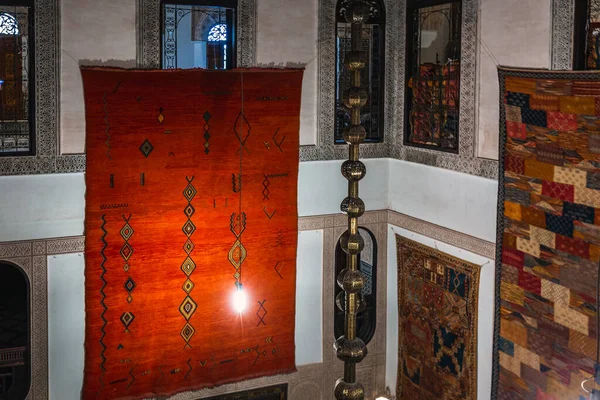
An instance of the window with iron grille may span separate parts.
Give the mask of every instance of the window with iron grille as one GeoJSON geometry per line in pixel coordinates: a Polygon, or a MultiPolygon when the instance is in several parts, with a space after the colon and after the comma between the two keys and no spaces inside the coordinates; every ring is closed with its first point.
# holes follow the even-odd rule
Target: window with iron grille
{"type": "Polygon", "coordinates": [[[600,70],[600,0],[575,0],[574,27],[573,66],[573,70],[600,70]]]}
{"type": "MultiPolygon", "coordinates": [[[[359,232],[365,243],[363,251],[359,255],[358,265],[365,278],[365,284],[361,292],[361,299],[359,303],[359,311],[357,315],[357,336],[365,342],[365,344],[369,343],[375,333],[376,325],[377,273],[377,243],[375,237],[371,231],[363,227],[359,227],[359,232]]],[[[337,278],[347,266],[347,254],[342,250],[339,240],[336,247],[335,260],[335,276],[334,327],[334,333],[336,338],[344,335],[345,319],[345,313],[337,304],[344,301],[344,292],[337,283],[337,278]]]]}
{"type": "Polygon", "coordinates": [[[451,0],[412,0],[407,3],[407,28],[405,124],[404,144],[406,145],[458,153],[460,79],[461,1],[451,0]]]}
{"type": "Polygon", "coordinates": [[[237,0],[200,0],[190,1],[180,0],[175,2],[163,1],[161,5],[162,21],[162,67],[166,69],[182,68],[227,69],[236,67],[236,42],[237,0]]]}
{"type": "MultiPolygon", "coordinates": [[[[366,137],[365,142],[382,142],[384,126],[384,98],[385,38],[385,6],[381,0],[368,0],[367,3],[370,9],[370,18],[364,26],[362,34],[362,48],[366,56],[366,66],[361,72],[361,80],[367,87],[368,98],[366,106],[361,109],[361,119],[366,131],[366,137]]],[[[351,49],[351,24],[347,23],[345,17],[346,12],[351,2],[350,0],[338,0],[336,8],[336,88],[335,111],[335,143],[344,143],[343,132],[350,124],[350,110],[344,106],[343,95],[346,90],[350,88],[350,73],[344,65],[345,56],[351,49]]]]}
{"type": "Polygon", "coordinates": [[[34,74],[33,61],[34,15],[33,0],[28,1],[0,1],[0,156],[34,155],[34,95],[34,74]]]}

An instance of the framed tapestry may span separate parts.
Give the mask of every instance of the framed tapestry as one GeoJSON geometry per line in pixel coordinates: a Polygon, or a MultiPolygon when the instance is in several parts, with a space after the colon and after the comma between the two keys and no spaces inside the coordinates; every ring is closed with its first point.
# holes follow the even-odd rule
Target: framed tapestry
{"type": "Polygon", "coordinates": [[[83,68],[87,131],[86,256],[86,350],[83,399],[137,399],[168,395],[252,378],[295,371],[295,271],[297,236],[297,180],[299,161],[299,114],[303,71],[243,69],[226,71],[186,70],[131,70],[83,68]]]}
{"type": "Polygon", "coordinates": [[[597,357],[597,320],[598,264],[600,260],[600,73],[512,69],[499,68],[500,89],[500,156],[496,272],[496,300],[493,385],[492,399],[534,398],[539,399],[572,399],[589,398],[581,386],[583,381],[593,375],[597,357]]]}
{"type": "Polygon", "coordinates": [[[480,267],[398,235],[396,235],[398,267],[398,333],[398,369],[396,399],[410,399],[477,400],[477,321],[480,267]]]}

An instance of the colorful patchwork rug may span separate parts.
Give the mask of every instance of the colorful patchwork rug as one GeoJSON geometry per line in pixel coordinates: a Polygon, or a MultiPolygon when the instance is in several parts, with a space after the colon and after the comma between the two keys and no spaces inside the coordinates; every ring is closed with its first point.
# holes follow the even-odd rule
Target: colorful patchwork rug
{"type": "Polygon", "coordinates": [[[505,69],[499,69],[500,86],[500,167],[496,277],[495,352],[492,398],[505,400],[520,399],[577,400],[589,397],[580,384],[594,372],[597,346],[596,299],[600,253],[600,74],[596,72],[563,72],[505,69]]]}
{"type": "Polygon", "coordinates": [[[398,300],[399,314],[398,371],[396,397],[401,400],[421,399],[426,400],[477,400],[477,328],[478,294],[480,267],[400,236],[396,234],[398,262],[398,300]]]}
{"type": "Polygon", "coordinates": [[[299,118],[303,70],[154,71],[83,68],[82,72],[85,95],[87,141],[86,248],[86,310],[85,369],[83,399],[136,399],[156,397],[262,376],[295,371],[295,272],[297,237],[297,178],[299,162],[299,118]]]}

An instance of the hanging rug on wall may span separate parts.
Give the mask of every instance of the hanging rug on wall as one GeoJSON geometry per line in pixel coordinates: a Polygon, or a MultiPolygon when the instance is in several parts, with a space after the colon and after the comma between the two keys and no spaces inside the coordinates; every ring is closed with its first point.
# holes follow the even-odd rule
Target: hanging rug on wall
{"type": "Polygon", "coordinates": [[[99,68],[82,68],[85,97],[87,154],[85,231],[86,235],[85,304],[86,314],[84,399],[137,399],[165,396],[251,378],[295,371],[294,327],[297,230],[297,180],[299,160],[299,118],[303,70],[268,70],[246,69],[223,71],[187,70],[126,70],[99,68]]]}
{"type": "Polygon", "coordinates": [[[524,70],[500,68],[500,158],[496,279],[496,301],[493,386],[492,397],[499,399],[573,399],[588,398],[588,394],[581,389],[581,382],[594,373],[598,327],[596,323],[596,300],[600,246],[600,74],[596,72],[572,72],[524,70]]]}
{"type": "Polygon", "coordinates": [[[425,399],[460,400],[477,400],[477,322],[480,267],[396,234],[398,269],[398,333],[398,368],[396,398],[400,400],[425,399]]]}

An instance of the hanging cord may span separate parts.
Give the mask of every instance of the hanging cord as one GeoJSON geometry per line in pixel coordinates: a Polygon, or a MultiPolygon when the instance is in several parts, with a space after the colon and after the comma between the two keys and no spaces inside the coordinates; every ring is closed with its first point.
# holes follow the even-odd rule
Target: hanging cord
{"type": "MultiPolygon", "coordinates": [[[[244,178],[243,173],[243,158],[244,144],[240,139],[240,165],[239,163],[240,179],[242,180],[242,184],[240,184],[239,199],[239,216],[241,222],[242,220],[242,195],[243,191],[242,188],[244,178]]],[[[240,69],[241,85],[241,111],[242,117],[245,121],[244,104],[244,71],[240,69]]],[[[239,272],[240,275],[238,281],[241,288],[242,285],[242,271],[243,261],[240,265],[239,272]]],[[[242,234],[240,233],[239,241],[242,242],[242,234]]]]}

